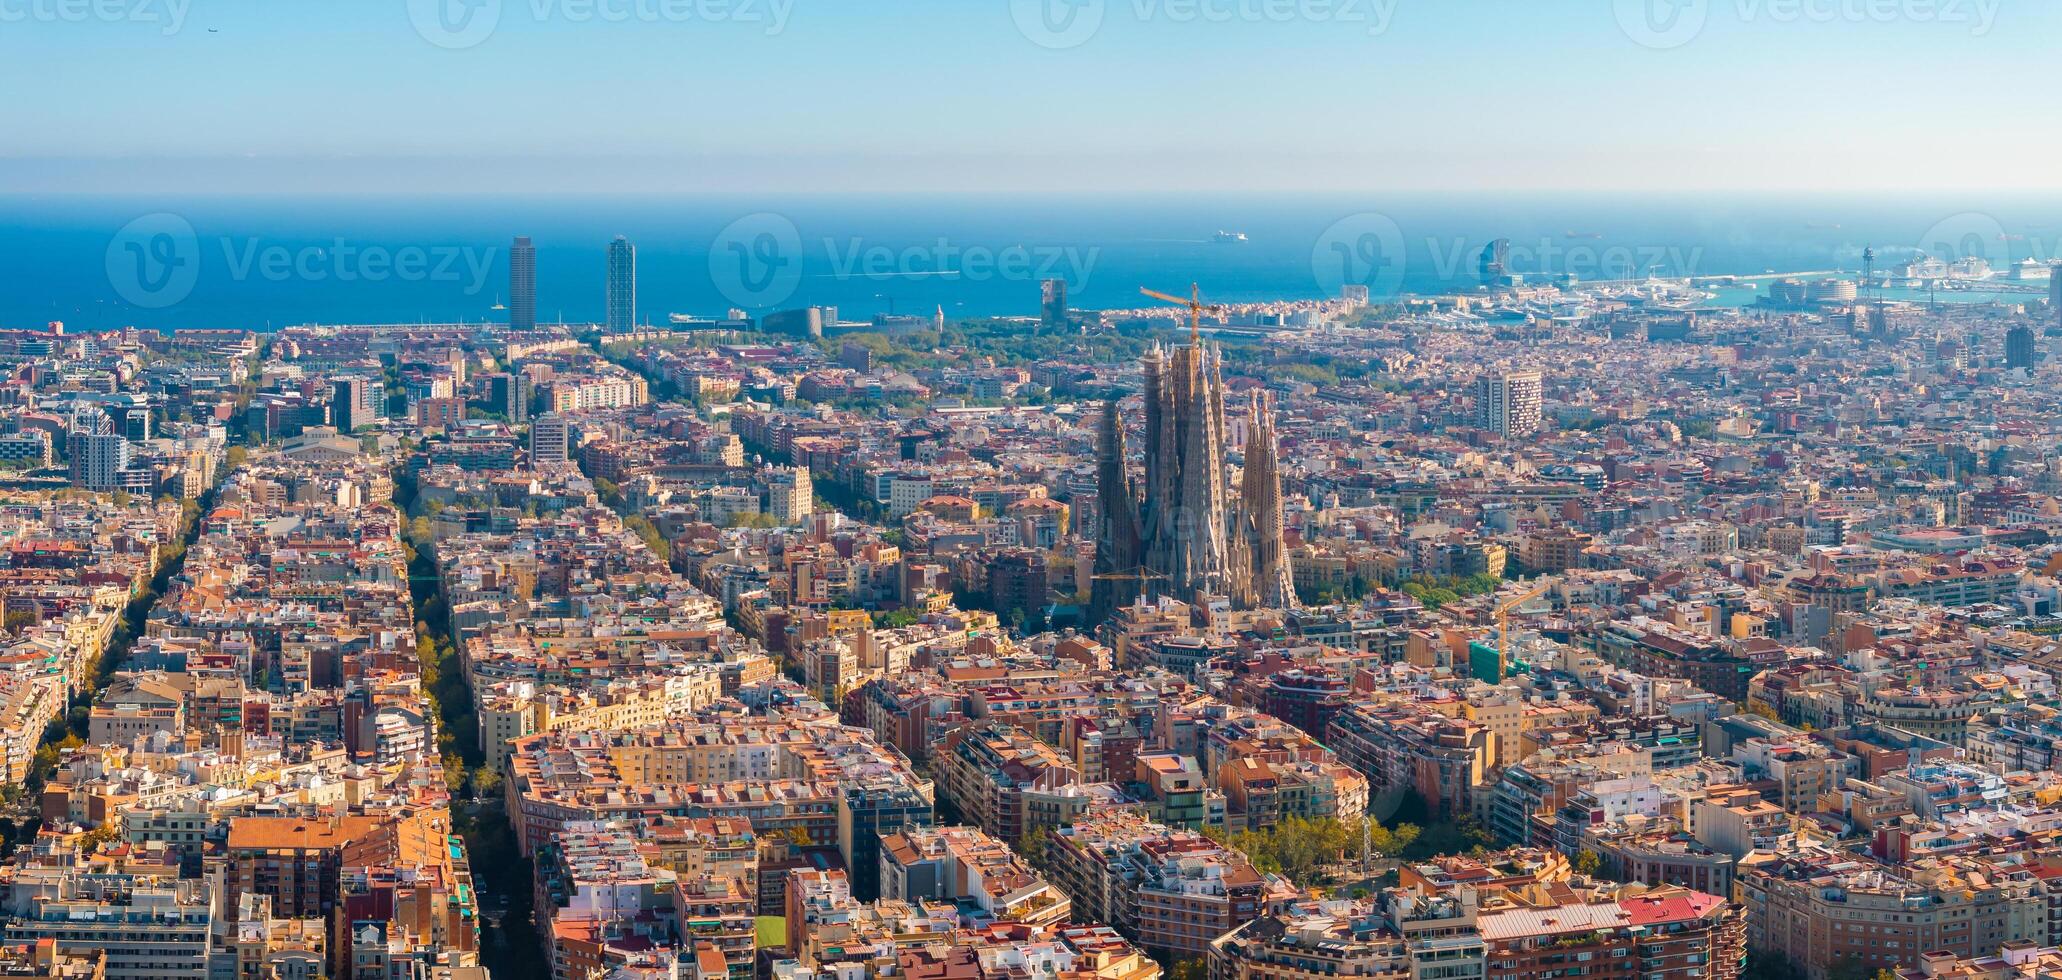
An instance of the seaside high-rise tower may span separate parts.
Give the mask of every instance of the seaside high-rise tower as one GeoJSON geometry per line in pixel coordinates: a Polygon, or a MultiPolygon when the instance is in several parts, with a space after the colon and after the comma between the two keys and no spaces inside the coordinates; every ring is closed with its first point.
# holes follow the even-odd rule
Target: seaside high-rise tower
{"type": "Polygon", "coordinates": [[[2051,268],[2049,299],[2052,325],[2057,328],[2062,328],[2062,263],[2056,263],[2051,268]]]}
{"type": "Polygon", "coordinates": [[[1508,271],[1511,242],[1507,239],[1498,239],[1485,246],[1478,259],[1478,271],[1482,284],[1494,287],[1508,284],[1508,271]]]}
{"type": "Polygon", "coordinates": [[[1043,280],[1041,284],[1041,329],[1056,330],[1063,328],[1067,325],[1068,297],[1067,284],[1064,279],[1053,278],[1043,280]]]}
{"type": "Polygon", "coordinates": [[[526,331],[535,330],[536,318],[535,249],[530,237],[516,237],[510,251],[510,275],[509,322],[511,330],[526,331]]]}
{"type": "Polygon", "coordinates": [[[636,247],[624,237],[619,236],[608,245],[607,258],[606,330],[611,333],[627,333],[635,329],[637,321],[636,247]]]}

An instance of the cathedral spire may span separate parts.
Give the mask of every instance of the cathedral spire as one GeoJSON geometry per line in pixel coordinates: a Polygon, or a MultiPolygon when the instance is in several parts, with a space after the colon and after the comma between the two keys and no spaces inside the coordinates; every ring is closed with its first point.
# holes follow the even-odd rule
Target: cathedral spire
{"type": "Polygon", "coordinates": [[[1251,427],[1245,451],[1240,497],[1246,525],[1242,530],[1249,535],[1250,580],[1249,595],[1257,608],[1290,607],[1296,600],[1285,540],[1285,522],[1279,468],[1279,447],[1275,432],[1272,405],[1266,397],[1256,391],[1251,402],[1251,427]]]}
{"type": "Polygon", "coordinates": [[[1098,430],[1096,548],[1089,614],[1090,625],[1100,625],[1118,609],[1130,604],[1142,593],[1146,578],[1135,489],[1128,467],[1124,431],[1114,400],[1103,404],[1098,430]]]}
{"type": "Polygon", "coordinates": [[[1170,349],[1155,344],[1141,359],[1144,447],[1143,500],[1137,503],[1122,449],[1122,427],[1112,406],[1106,404],[1099,431],[1098,486],[1105,507],[1097,529],[1096,583],[1092,592],[1091,621],[1097,623],[1139,596],[1148,580],[1165,586],[1165,594],[1190,602],[1206,596],[1227,598],[1240,608],[1279,607],[1295,601],[1284,541],[1280,480],[1270,405],[1257,396],[1251,400],[1252,423],[1242,479],[1233,487],[1227,463],[1227,393],[1219,351],[1196,340],[1170,349]]]}

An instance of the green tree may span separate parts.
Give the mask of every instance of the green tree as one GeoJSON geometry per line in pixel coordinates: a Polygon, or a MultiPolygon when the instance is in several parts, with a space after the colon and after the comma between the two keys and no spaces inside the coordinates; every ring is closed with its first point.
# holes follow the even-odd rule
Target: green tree
{"type": "Polygon", "coordinates": [[[1016,848],[1017,852],[1032,866],[1043,869],[1049,856],[1049,850],[1051,835],[1045,827],[1039,827],[1021,838],[1016,848]]]}
{"type": "Polygon", "coordinates": [[[1578,874],[1594,877],[1602,867],[1602,858],[1596,851],[1585,848],[1579,851],[1573,864],[1573,868],[1578,874]]]}
{"type": "Polygon", "coordinates": [[[482,796],[494,796],[500,792],[501,784],[501,775],[498,770],[486,766],[482,766],[473,770],[472,777],[472,783],[475,793],[482,796]]]}
{"type": "Polygon", "coordinates": [[[80,850],[88,854],[95,853],[104,845],[112,844],[120,838],[121,827],[118,816],[104,822],[81,837],[79,842],[80,850]]]}
{"type": "Polygon", "coordinates": [[[623,518],[624,526],[642,539],[649,549],[662,560],[671,560],[671,545],[649,520],[642,515],[634,514],[623,518]]]}
{"type": "Polygon", "coordinates": [[[1419,827],[1409,823],[1399,824],[1392,829],[1376,823],[1368,829],[1367,842],[1376,857],[1393,857],[1401,854],[1417,840],[1423,830],[1419,827]]]}
{"type": "Polygon", "coordinates": [[[896,610],[874,613],[872,618],[876,629],[893,629],[904,628],[915,625],[920,619],[920,615],[916,611],[907,609],[896,610]]]}

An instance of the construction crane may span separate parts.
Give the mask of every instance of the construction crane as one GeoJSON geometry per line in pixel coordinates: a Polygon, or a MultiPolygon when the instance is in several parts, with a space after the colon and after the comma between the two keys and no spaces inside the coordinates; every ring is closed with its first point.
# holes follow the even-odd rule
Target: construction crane
{"type": "Polygon", "coordinates": [[[1199,285],[1192,283],[1192,296],[1187,299],[1141,287],[1141,293],[1148,297],[1187,307],[1191,314],[1192,342],[1200,347],[1200,317],[1206,311],[1217,313],[1222,312],[1227,308],[1221,305],[1201,303],[1199,285]]]}
{"type": "Polygon", "coordinates": [[[1145,582],[1149,581],[1168,580],[1171,576],[1155,572],[1145,566],[1139,566],[1120,572],[1100,574],[1091,576],[1092,581],[1145,582]]]}
{"type": "Polygon", "coordinates": [[[1525,603],[1546,593],[1556,582],[1552,579],[1547,579],[1540,584],[1497,606],[1493,614],[1497,632],[1498,672],[1500,678],[1508,676],[1510,671],[1510,655],[1508,639],[1509,614],[1525,603]]]}

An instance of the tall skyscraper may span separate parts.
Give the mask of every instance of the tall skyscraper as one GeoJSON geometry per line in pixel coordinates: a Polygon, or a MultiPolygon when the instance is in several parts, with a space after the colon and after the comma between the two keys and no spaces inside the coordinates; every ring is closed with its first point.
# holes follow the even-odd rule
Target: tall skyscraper
{"type": "Polygon", "coordinates": [[[1067,282],[1063,279],[1053,278],[1043,280],[1041,284],[1041,329],[1056,330],[1067,326],[1068,297],[1067,282]]]}
{"type": "Polygon", "coordinates": [[[2023,325],[2014,327],[2007,332],[2005,340],[2006,363],[2007,369],[2022,369],[2031,371],[2035,365],[2036,338],[2033,330],[2023,325]]]}
{"type": "Polygon", "coordinates": [[[1247,471],[1236,490],[1229,485],[1225,455],[1225,393],[1218,354],[1193,343],[1167,352],[1156,347],[1143,358],[1145,479],[1140,499],[1127,466],[1124,434],[1113,404],[1106,404],[1100,426],[1098,464],[1098,538],[1090,616],[1097,624],[1144,593],[1166,594],[1188,602],[1200,596],[1227,596],[1239,609],[1290,604],[1294,599],[1282,534],[1283,514],[1271,419],[1262,403],[1254,402],[1254,438],[1248,446],[1247,471]]]}
{"type": "Polygon", "coordinates": [[[2062,263],[2056,263],[2051,268],[2049,301],[2050,305],[2050,314],[2054,328],[2062,329],[2062,263]]]}
{"type": "Polygon", "coordinates": [[[1478,273],[1483,284],[1493,286],[1506,285],[1511,244],[1508,239],[1498,239],[1488,244],[1481,252],[1478,261],[1478,273]]]}
{"type": "Polygon", "coordinates": [[[530,237],[515,237],[510,253],[510,277],[509,320],[511,329],[526,331],[535,329],[536,320],[535,248],[530,237]]]}
{"type": "Polygon", "coordinates": [[[1532,434],[1539,429],[1542,416],[1543,377],[1539,371],[1520,371],[1501,374],[1487,374],[1477,380],[1477,420],[1480,427],[1507,437],[1518,437],[1532,434]]]}
{"type": "Polygon", "coordinates": [[[636,328],[637,318],[636,249],[626,238],[619,236],[607,247],[606,329],[613,333],[630,332],[636,328]]]}

